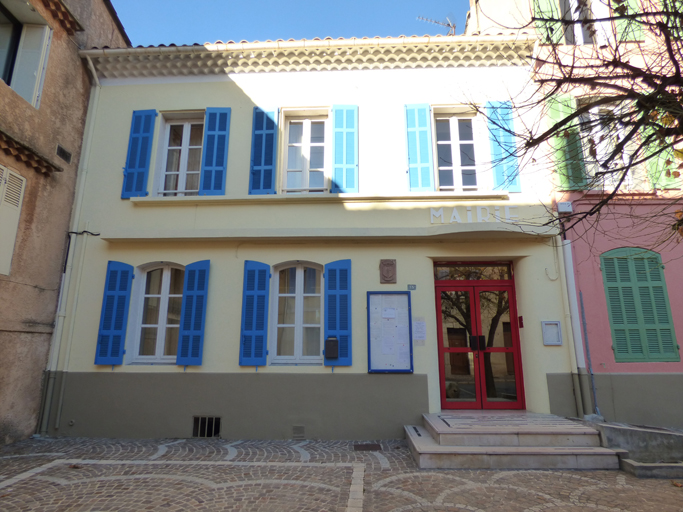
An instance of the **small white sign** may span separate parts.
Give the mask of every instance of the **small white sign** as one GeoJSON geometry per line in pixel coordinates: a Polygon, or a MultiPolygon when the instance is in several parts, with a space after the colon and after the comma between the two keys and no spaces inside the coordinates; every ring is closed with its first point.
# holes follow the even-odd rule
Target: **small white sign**
{"type": "Polygon", "coordinates": [[[426,341],[426,324],[425,317],[415,317],[413,324],[413,341],[415,345],[420,346],[424,346],[426,341]]]}
{"type": "Polygon", "coordinates": [[[387,319],[392,319],[396,318],[396,309],[394,308],[390,308],[384,307],[382,313],[382,318],[387,319]]]}

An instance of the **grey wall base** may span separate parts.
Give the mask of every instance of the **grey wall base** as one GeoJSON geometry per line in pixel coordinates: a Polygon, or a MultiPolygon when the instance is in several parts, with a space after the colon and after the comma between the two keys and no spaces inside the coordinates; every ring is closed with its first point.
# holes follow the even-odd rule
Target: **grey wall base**
{"type": "MultiPolygon", "coordinates": [[[[614,374],[594,374],[598,407],[605,421],[631,424],[683,429],[683,374],[612,373],[614,374]]],[[[565,416],[577,416],[573,392],[578,392],[572,383],[572,375],[568,373],[547,374],[551,413],[565,416]]],[[[582,373],[579,377],[585,415],[594,412],[590,376],[582,373]]]]}
{"type": "Polygon", "coordinates": [[[403,437],[403,425],[419,423],[422,414],[428,412],[427,376],[392,374],[340,374],[309,375],[261,373],[245,374],[153,373],[69,373],[57,372],[48,429],[48,435],[121,438],[192,438],[193,416],[218,416],[222,418],[222,437],[232,439],[291,439],[293,426],[304,426],[306,438],[325,439],[387,439],[403,437]],[[59,389],[65,384],[60,423],[56,429],[59,403],[59,389]]]}

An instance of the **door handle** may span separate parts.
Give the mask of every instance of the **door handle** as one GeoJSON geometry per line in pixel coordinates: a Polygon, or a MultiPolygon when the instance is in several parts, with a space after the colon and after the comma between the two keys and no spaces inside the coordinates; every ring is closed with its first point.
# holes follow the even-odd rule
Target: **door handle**
{"type": "Polygon", "coordinates": [[[478,348],[480,351],[484,351],[487,347],[486,346],[486,339],[484,335],[479,335],[481,336],[477,336],[478,340],[478,348]]]}
{"type": "Polygon", "coordinates": [[[469,338],[470,345],[470,349],[476,352],[476,351],[480,350],[478,345],[479,337],[480,336],[476,336],[472,335],[469,338]]]}

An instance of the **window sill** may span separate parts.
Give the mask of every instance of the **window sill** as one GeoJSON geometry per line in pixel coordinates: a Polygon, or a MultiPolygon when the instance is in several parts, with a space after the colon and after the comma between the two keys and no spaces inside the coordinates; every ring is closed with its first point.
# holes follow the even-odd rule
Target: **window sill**
{"type": "Polygon", "coordinates": [[[324,365],[322,360],[319,362],[301,362],[297,363],[291,362],[272,362],[267,366],[278,366],[282,367],[285,366],[289,367],[304,366],[309,367],[313,366],[318,367],[324,365]]]}
{"type": "Polygon", "coordinates": [[[132,366],[178,366],[175,361],[132,361],[125,364],[132,366]]]}
{"type": "Polygon", "coordinates": [[[323,195],[311,194],[292,194],[258,195],[234,198],[223,196],[158,197],[136,197],[128,199],[134,206],[139,207],[180,205],[188,206],[209,205],[236,205],[277,204],[316,204],[325,203],[329,204],[340,203],[422,202],[459,201],[510,201],[510,194],[506,192],[481,192],[463,193],[435,192],[426,194],[419,193],[396,196],[366,196],[358,194],[327,194],[323,195]]]}

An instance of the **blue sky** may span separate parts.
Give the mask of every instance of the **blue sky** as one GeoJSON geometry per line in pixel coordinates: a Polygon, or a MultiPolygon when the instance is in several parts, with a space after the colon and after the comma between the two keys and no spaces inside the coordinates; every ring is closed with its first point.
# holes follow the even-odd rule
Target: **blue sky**
{"type": "Polygon", "coordinates": [[[447,34],[448,28],[417,20],[418,15],[444,22],[448,18],[457,25],[457,34],[462,33],[470,0],[241,0],[111,0],[134,46],[168,44],[186,44],[233,40],[306,39],[330,37],[336,38],[438,34],[447,34]]]}

